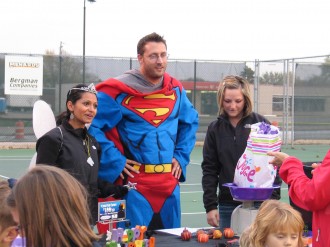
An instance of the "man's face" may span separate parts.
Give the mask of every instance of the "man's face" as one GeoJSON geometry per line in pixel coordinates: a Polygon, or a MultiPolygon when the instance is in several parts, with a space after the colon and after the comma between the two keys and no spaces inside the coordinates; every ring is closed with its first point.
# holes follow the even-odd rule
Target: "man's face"
{"type": "Polygon", "coordinates": [[[167,65],[167,52],[165,44],[161,42],[150,42],[145,45],[144,50],[144,54],[142,55],[138,54],[138,58],[140,65],[140,71],[145,78],[152,83],[155,84],[159,82],[163,76],[165,72],[167,65]]]}

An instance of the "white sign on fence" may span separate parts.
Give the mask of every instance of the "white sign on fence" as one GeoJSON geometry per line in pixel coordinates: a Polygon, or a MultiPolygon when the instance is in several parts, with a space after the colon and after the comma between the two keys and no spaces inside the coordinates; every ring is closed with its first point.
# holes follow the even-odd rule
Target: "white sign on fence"
{"type": "Polygon", "coordinates": [[[43,56],[5,56],[5,95],[42,95],[43,87],[43,56]]]}

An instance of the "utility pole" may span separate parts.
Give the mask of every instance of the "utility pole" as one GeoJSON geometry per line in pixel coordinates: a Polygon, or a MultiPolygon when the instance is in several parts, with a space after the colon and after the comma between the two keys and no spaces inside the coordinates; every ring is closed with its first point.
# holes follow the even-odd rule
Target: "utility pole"
{"type": "MultiPolygon", "coordinates": [[[[83,15],[83,83],[85,83],[85,43],[86,27],[86,0],[84,0],[83,15]]],[[[88,0],[88,2],[97,2],[94,0],[88,0]]]]}
{"type": "Polygon", "coordinates": [[[60,114],[61,111],[61,92],[62,76],[62,53],[63,43],[61,40],[60,44],[59,53],[59,106],[58,110],[60,114]]]}

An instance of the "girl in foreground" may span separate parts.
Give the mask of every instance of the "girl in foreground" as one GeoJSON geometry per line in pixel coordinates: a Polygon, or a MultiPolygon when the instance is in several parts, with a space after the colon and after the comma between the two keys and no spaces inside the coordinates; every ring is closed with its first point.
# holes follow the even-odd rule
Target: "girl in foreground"
{"type": "Polygon", "coordinates": [[[18,180],[7,200],[8,205],[11,209],[11,212],[15,222],[17,223],[22,234],[26,239],[26,247],[47,247],[101,247],[97,242],[98,238],[91,228],[89,222],[89,213],[87,201],[87,193],[83,186],[73,177],[68,173],[62,169],[52,166],[34,166],[28,173],[18,180]]]}
{"type": "Polygon", "coordinates": [[[261,205],[254,221],[249,228],[246,229],[242,234],[240,238],[240,247],[280,247],[284,246],[299,247],[303,247],[304,245],[302,236],[304,227],[304,223],[301,214],[290,206],[289,204],[276,200],[266,200],[261,205]]]}

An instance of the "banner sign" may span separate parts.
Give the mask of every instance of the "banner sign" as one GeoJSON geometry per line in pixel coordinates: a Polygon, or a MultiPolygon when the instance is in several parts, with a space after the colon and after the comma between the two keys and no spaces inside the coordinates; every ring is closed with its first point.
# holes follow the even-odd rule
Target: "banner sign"
{"type": "Polygon", "coordinates": [[[43,57],[39,56],[5,56],[5,95],[42,95],[43,87],[43,57]]]}
{"type": "Polygon", "coordinates": [[[98,217],[98,221],[108,221],[113,220],[115,221],[120,220],[124,220],[126,217],[126,201],[124,200],[119,200],[117,201],[99,202],[98,205],[98,213],[99,211],[98,217]]]}

